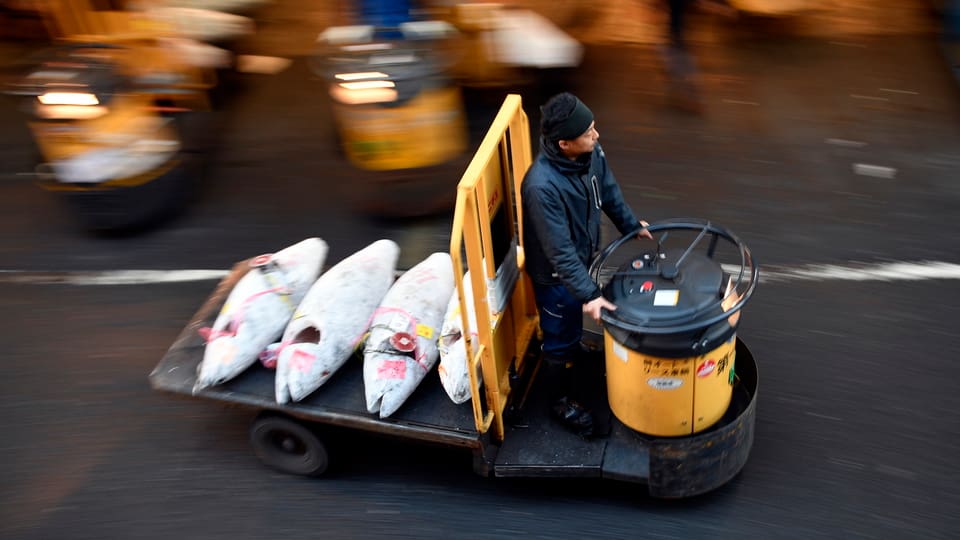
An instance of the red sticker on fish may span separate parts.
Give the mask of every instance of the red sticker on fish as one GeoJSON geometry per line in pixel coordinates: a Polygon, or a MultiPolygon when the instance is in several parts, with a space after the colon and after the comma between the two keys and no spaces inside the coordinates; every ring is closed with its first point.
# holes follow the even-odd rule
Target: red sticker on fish
{"type": "Polygon", "coordinates": [[[405,378],[406,366],[406,360],[384,360],[377,370],[378,379],[401,379],[405,378]]]}
{"type": "Polygon", "coordinates": [[[701,378],[708,376],[709,374],[713,372],[716,366],[716,362],[713,360],[708,360],[697,368],[697,376],[701,378]]]}

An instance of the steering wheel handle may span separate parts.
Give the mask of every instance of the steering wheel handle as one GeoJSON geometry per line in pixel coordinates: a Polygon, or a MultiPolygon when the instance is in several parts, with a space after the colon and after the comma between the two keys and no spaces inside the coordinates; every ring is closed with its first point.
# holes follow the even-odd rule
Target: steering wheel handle
{"type": "MultiPolygon", "coordinates": [[[[686,258],[705,236],[710,235],[712,240],[707,252],[708,258],[714,259],[717,241],[723,239],[735,246],[740,254],[740,270],[731,290],[739,290],[744,281],[749,281],[746,289],[735,304],[727,309],[722,309],[723,297],[701,311],[708,312],[716,310],[718,314],[705,318],[698,318],[691,322],[683,323],[668,322],[655,325],[633,322],[617,316],[614,311],[601,309],[601,319],[604,323],[633,332],[645,334],[678,334],[708,328],[738,312],[746,303],[754,291],[759,280],[759,269],[749,249],[736,235],[726,228],[706,220],[691,218],[675,218],[650,224],[646,228],[653,235],[662,232],[662,236],[657,241],[659,251],[669,232],[682,230],[699,231],[698,235],[685,249],[671,271],[679,272],[680,267],[686,258]],[[749,278],[746,276],[749,267],[749,278]]],[[[639,228],[610,243],[592,262],[589,269],[590,274],[595,282],[600,283],[600,273],[607,260],[627,242],[636,238],[639,228]]],[[[676,274],[661,276],[671,280],[676,274]]]]}

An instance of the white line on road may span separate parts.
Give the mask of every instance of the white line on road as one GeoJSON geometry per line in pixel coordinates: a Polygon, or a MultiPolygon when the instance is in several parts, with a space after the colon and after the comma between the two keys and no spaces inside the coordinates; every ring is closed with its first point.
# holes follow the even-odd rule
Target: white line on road
{"type": "MultiPolygon", "coordinates": [[[[879,263],[849,263],[845,265],[760,266],[761,282],[814,281],[886,281],[952,280],[960,279],[960,264],[936,261],[900,262],[891,261],[879,263]]],[[[97,285],[141,285],[219,280],[229,274],[229,270],[195,269],[191,270],[123,270],[92,272],[48,272],[9,270],[0,270],[0,284],[58,284],[84,286],[97,285]]],[[[723,264],[723,270],[736,275],[740,269],[738,265],[723,264]]]]}
{"type": "Polygon", "coordinates": [[[39,272],[8,270],[0,270],[0,283],[39,284],[96,285],[135,285],[218,280],[229,274],[229,270],[208,270],[197,269],[193,270],[123,270],[92,272],[39,272]]]}
{"type": "Polygon", "coordinates": [[[866,146],[868,144],[865,142],[845,139],[835,138],[827,138],[824,142],[831,145],[848,147],[859,148],[866,146]]]}
{"type": "Polygon", "coordinates": [[[896,168],[883,166],[859,163],[852,164],[854,173],[863,176],[867,176],[890,179],[895,178],[897,170],[896,168]]]}
{"type": "MultiPolygon", "coordinates": [[[[912,281],[942,279],[946,280],[960,279],[960,264],[935,261],[922,261],[913,263],[891,262],[864,264],[852,263],[848,265],[808,265],[796,267],[774,266],[760,268],[760,282],[774,281],[778,282],[795,281],[912,281]]],[[[723,265],[725,271],[732,273],[739,272],[740,267],[736,265],[723,265]]]]}
{"type": "Polygon", "coordinates": [[[919,95],[919,92],[909,90],[905,90],[888,88],[880,88],[879,90],[882,92],[901,94],[910,95],[919,95]]]}

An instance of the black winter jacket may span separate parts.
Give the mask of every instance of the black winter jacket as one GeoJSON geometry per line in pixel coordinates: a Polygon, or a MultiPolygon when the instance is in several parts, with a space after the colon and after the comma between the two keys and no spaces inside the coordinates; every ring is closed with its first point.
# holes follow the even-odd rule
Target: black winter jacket
{"type": "Polygon", "coordinates": [[[608,165],[600,145],[596,145],[593,152],[574,161],[563,156],[555,144],[551,145],[541,138],[540,153],[525,175],[522,187],[522,196],[526,269],[534,283],[545,285],[564,284],[575,297],[585,303],[602,295],[600,289],[592,279],[588,270],[591,259],[600,250],[601,210],[606,213],[620,232],[624,234],[640,229],[641,225],[623,199],[622,193],[608,165]]]}

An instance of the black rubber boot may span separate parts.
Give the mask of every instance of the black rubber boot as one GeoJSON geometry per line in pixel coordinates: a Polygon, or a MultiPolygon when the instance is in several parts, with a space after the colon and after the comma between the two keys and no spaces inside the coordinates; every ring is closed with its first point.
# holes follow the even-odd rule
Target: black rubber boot
{"type": "Polygon", "coordinates": [[[593,435],[594,423],[592,413],[577,402],[567,397],[564,397],[553,404],[552,410],[555,417],[568,429],[581,437],[588,438],[593,435]]]}
{"type": "Polygon", "coordinates": [[[563,356],[545,355],[543,359],[543,367],[545,371],[545,379],[552,415],[571,431],[583,437],[590,437],[593,433],[593,417],[590,411],[572,397],[577,387],[575,363],[572,356],[563,356]]]}
{"type": "Polygon", "coordinates": [[[547,389],[547,394],[550,402],[556,401],[564,397],[571,396],[575,388],[575,365],[572,356],[562,355],[554,355],[544,354],[543,359],[542,368],[544,372],[544,383],[547,389]]]}

